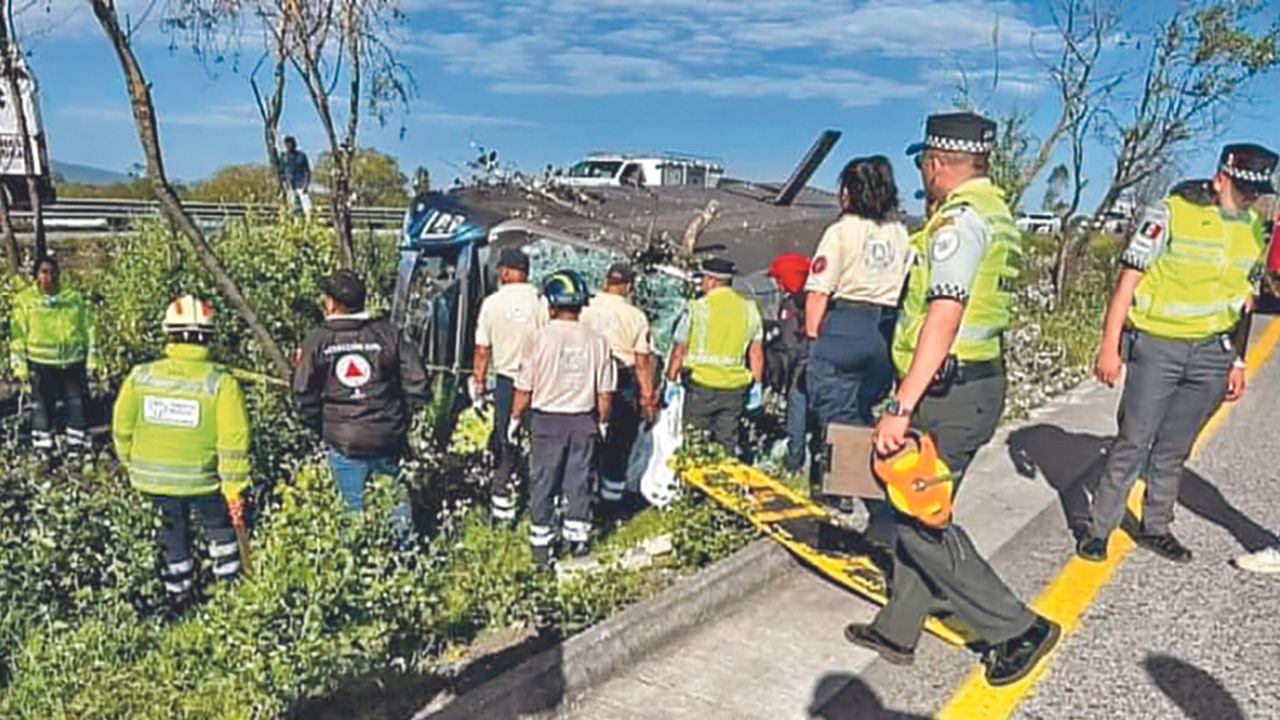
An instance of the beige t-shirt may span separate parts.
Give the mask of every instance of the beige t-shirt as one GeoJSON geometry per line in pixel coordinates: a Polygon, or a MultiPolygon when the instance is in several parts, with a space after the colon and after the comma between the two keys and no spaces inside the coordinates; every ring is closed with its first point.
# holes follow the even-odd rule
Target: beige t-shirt
{"type": "Polygon", "coordinates": [[[625,367],[631,368],[635,366],[636,353],[651,354],[651,332],[649,322],[643,311],[631,304],[624,296],[608,293],[600,293],[592,298],[581,314],[580,321],[603,336],[608,341],[613,354],[625,367]]]}
{"type": "Polygon", "coordinates": [[[899,222],[877,223],[858,216],[846,214],[827,228],[815,252],[805,290],[824,293],[840,299],[892,307],[897,305],[909,268],[910,250],[908,234],[904,225],[899,222]]]}
{"type": "Polygon", "coordinates": [[[478,317],[475,341],[476,346],[490,346],[492,350],[491,367],[495,373],[514,378],[519,370],[520,352],[524,341],[549,321],[548,311],[534,286],[528,283],[510,283],[504,285],[483,301],[478,317]]]}
{"type": "Polygon", "coordinates": [[[563,414],[592,412],[597,408],[597,394],[612,392],[616,389],[616,370],[606,338],[578,321],[552,320],[547,326],[539,330],[525,342],[521,355],[520,368],[515,381],[516,390],[532,392],[531,408],[538,411],[563,414]]]}

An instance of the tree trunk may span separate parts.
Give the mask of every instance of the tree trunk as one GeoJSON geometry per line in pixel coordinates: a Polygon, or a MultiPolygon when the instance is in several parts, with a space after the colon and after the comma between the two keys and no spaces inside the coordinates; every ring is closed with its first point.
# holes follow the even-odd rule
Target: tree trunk
{"type": "Polygon", "coordinates": [[[280,375],[287,378],[290,373],[290,365],[279,347],[230,276],[226,272],[200,230],[187,213],[166,178],[160,147],[156,117],[148,83],[132,51],[129,38],[121,28],[115,12],[113,0],[88,0],[98,21],[117,53],[130,95],[135,125],[144,154],[147,168],[161,212],[186,240],[189,247],[255,336],[280,375]]]}
{"type": "Polygon", "coordinates": [[[0,187],[0,231],[3,235],[9,268],[14,274],[20,274],[22,270],[21,253],[13,227],[11,216],[11,210],[9,202],[9,194],[4,188],[0,187]]]}
{"type": "Polygon", "coordinates": [[[276,173],[280,186],[280,195],[287,198],[290,189],[282,173],[279,151],[279,124],[282,112],[286,75],[286,57],[282,47],[276,47],[275,52],[275,59],[272,78],[273,82],[271,95],[264,99],[261,94],[256,79],[256,67],[250,81],[263,125],[263,136],[268,166],[276,173]]]}
{"type": "Polygon", "coordinates": [[[318,63],[314,57],[307,55],[294,59],[295,67],[303,78],[308,89],[308,93],[327,138],[331,157],[329,183],[329,203],[333,227],[338,248],[339,262],[344,269],[354,269],[354,244],[352,232],[350,205],[350,166],[346,159],[346,151],[338,139],[332,114],[329,105],[329,95],[325,87],[318,63]]]}
{"type": "Polygon", "coordinates": [[[24,172],[32,214],[32,229],[34,241],[34,250],[32,258],[34,272],[39,261],[47,255],[47,243],[43,221],[43,204],[39,191],[39,183],[35,173],[36,159],[31,147],[33,138],[30,132],[24,99],[15,72],[13,59],[18,51],[16,40],[10,33],[8,21],[12,15],[11,0],[4,0],[2,10],[4,14],[0,21],[0,73],[4,79],[7,94],[13,107],[22,153],[24,172]]]}

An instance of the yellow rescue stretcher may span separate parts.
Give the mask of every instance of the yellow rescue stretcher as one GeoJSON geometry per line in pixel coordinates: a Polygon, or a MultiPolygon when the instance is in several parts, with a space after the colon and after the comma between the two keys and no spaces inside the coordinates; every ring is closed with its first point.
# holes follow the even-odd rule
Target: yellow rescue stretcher
{"type": "MultiPolygon", "coordinates": [[[[860,534],[840,526],[828,510],[756,468],[731,461],[716,464],[682,469],[681,476],[684,481],[703,492],[719,504],[750,521],[753,526],[782,545],[812,567],[856,594],[882,606],[887,600],[885,571],[871,558],[869,545],[860,534]]],[[[972,633],[954,616],[934,615],[926,620],[925,629],[946,642],[961,646],[973,641],[972,633]]]]}

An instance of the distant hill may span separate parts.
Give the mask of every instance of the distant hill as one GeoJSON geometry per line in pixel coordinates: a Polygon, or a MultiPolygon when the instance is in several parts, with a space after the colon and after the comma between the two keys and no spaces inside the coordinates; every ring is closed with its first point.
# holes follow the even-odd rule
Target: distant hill
{"type": "Polygon", "coordinates": [[[127,174],[90,166],[53,160],[52,165],[53,172],[65,182],[90,185],[107,185],[128,182],[130,178],[127,174]]]}

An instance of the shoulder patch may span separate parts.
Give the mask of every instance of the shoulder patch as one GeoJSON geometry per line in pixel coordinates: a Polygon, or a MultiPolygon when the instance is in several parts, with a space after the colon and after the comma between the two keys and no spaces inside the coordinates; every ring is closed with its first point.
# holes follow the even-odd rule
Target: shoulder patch
{"type": "Polygon", "coordinates": [[[828,268],[828,262],[826,257],[820,255],[813,260],[811,268],[811,273],[816,274],[820,274],[828,268]]]}
{"type": "Polygon", "coordinates": [[[934,233],[932,242],[931,257],[934,262],[943,262],[955,255],[960,246],[960,238],[956,227],[949,227],[934,233]]]}

